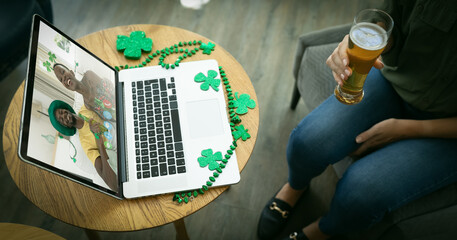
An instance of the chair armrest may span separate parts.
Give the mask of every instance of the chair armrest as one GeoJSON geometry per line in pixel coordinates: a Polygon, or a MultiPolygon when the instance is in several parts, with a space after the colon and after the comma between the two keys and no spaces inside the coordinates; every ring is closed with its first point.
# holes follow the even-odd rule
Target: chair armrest
{"type": "Polygon", "coordinates": [[[309,46],[322,45],[332,43],[339,42],[343,39],[345,35],[349,33],[352,24],[344,24],[346,25],[341,25],[321,30],[308,33],[303,35],[299,37],[295,59],[294,63],[293,72],[295,79],[297,79],[303,56],[304,53],[309,46]]]}

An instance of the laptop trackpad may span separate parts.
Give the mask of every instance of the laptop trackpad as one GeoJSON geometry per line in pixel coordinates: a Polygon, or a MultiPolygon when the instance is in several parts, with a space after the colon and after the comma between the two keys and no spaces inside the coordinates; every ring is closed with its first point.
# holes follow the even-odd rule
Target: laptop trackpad
{"type": "Polygon", "coordinates": [[[211,99],[209,100],[195,101],[187,103],[187,109],[188,129],[190,129],[190,135],[192,139],[199,138],[203,138],[221,135],[224,133],[220,109],[218,99],[211,99]]]}
{"type": "Polygon", "coordinates": [[[187,174],[179,174],[177,175],[172,175],[155,178],[148,179],[148,181],[142,181],[136,182],[137,189],[136,187],[137,192],[134,193],[134,197],[153,195],[173,192],[180,191],[188,189],[188,178],[187,174]]]}

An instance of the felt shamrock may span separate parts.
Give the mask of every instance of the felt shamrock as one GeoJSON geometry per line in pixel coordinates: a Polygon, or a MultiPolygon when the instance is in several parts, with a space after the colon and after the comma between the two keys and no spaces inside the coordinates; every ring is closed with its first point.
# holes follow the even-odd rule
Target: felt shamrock
{"type": "Polygon", "coordinates": [[[232,134],[235,140],[239,140],[237,139],[242,138],[243,141],[246,141],[249,137],[250,139],[250,134],[249,134],[247,129],[245,129],[244,125],[238,125],[240,126],[235,126],[235,131],[232,132],[232,134]]]}
{"type": "Polygon", "coordinates": [[[235,95],[235,100],[231,100],[233,101],[231,103],[233,107],[237,108],[236,111],[237,114],[244,114],[248,112],[248,108],[252,108],[251,109],[255,108],[256,104],[254,100],[250,99],[250,95],[246,94],[241,94],[238,98],[238,92],[236,92],[235,95]]]}
{"type": "Polygon", "coordinates": [[[129,59],[140,59],[142,51],[149,52],[152,50],[153,40],[145,37],[145,32],[141,31],[135,31],[130,33],[130,37],[119,35],[116,43],[117,45],[117,50],[120,51],[124,50],[124,56],[129,59]]]}
{"type": "Polygon", "coordinates": [[[53,52],[48,52],[49,58],[50,61],[55,63],[56,61],[55,62],[56,57],[55,54],[51,53],[53,52]]]}
{"type": "Polygon", "coordinates": [[[209,170],[213,171],[214,170],[218,169],[220,165],[215,161],[222,161],[223,157],[221,152],[217,152],[213,154],[213,150],[211,149],[206,149],[201,152],[202,155],[203,156],[198,158],[198,161],[200,165],[200,167],[204,167],[209,166],[209,170]]]}
{"type": "Polygon", "coordinates": [[[210,55],[212,50],[213,52],[214,50],[215,44],[214,44],[210,42],[207,43],[209,44],[202,43],[200,47],[200,49],[204,50],[203,51],[203,55],[204,54],[210,55]]]}
{"type": "Polygon", "coordinates": [[[207,77],[202,73],[201,72],[197,74],[194,78],[194,81],[198,83],[200,82],[204,82],[200,85],[201,90],[207,91],[208,90],[210,86],[216,91],[219,91],[218,86],[220,85],[221,81],[220,79],[215,79],[216,75],[217,77],[217,72],[213,70],[209,70],[208,72],[208,76],[207,77]]]}
{"type": "Polygon", "coordinates": [[[46,67],[47,71],[50,72],[51,72],[52,68],[50,62],[48,61],[44,62],[43,61],[43,66],[46,67]]]}

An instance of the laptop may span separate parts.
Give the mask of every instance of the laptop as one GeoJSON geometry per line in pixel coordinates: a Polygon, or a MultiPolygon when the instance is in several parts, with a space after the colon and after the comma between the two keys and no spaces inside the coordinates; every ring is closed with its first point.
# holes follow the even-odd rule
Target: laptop
{"type": "Polygon", "coordinates": [[[21,122],[18,154],[22,160],[81,184],[119,199],[133,198],[200,189],[216,171],[222,172],[212,186],[219,186],[239,183],[240,177],[235,151],[226,164],[220,166],[222,158],[233,143],[226,107],[226,102],[222,84],[217,90],[210,87],[206,92],[201,89],[201,83],[194,81],[197,76],[221,79],[218,63],[209,56],[207,60],[182,62],[174,69],[166,69],[161,66],[134,68],[117,71],[38,15],[33,20],[21,122]]]}

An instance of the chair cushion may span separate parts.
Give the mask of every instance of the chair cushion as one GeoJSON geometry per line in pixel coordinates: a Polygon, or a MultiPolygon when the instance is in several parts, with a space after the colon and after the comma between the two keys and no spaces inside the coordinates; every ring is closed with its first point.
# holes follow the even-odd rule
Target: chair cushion
{"type": "Polygon", "coordinates": [[[313,46],[308,47],[303,55],[297,77],[297,86],[301,96],[309,110],[313,109],[323,102],[327,98],[332,94],[336,84],[330,69],[326,64],[326,60],[337,46],[339,43],[333,43],[329,44],[313,46]]]}

